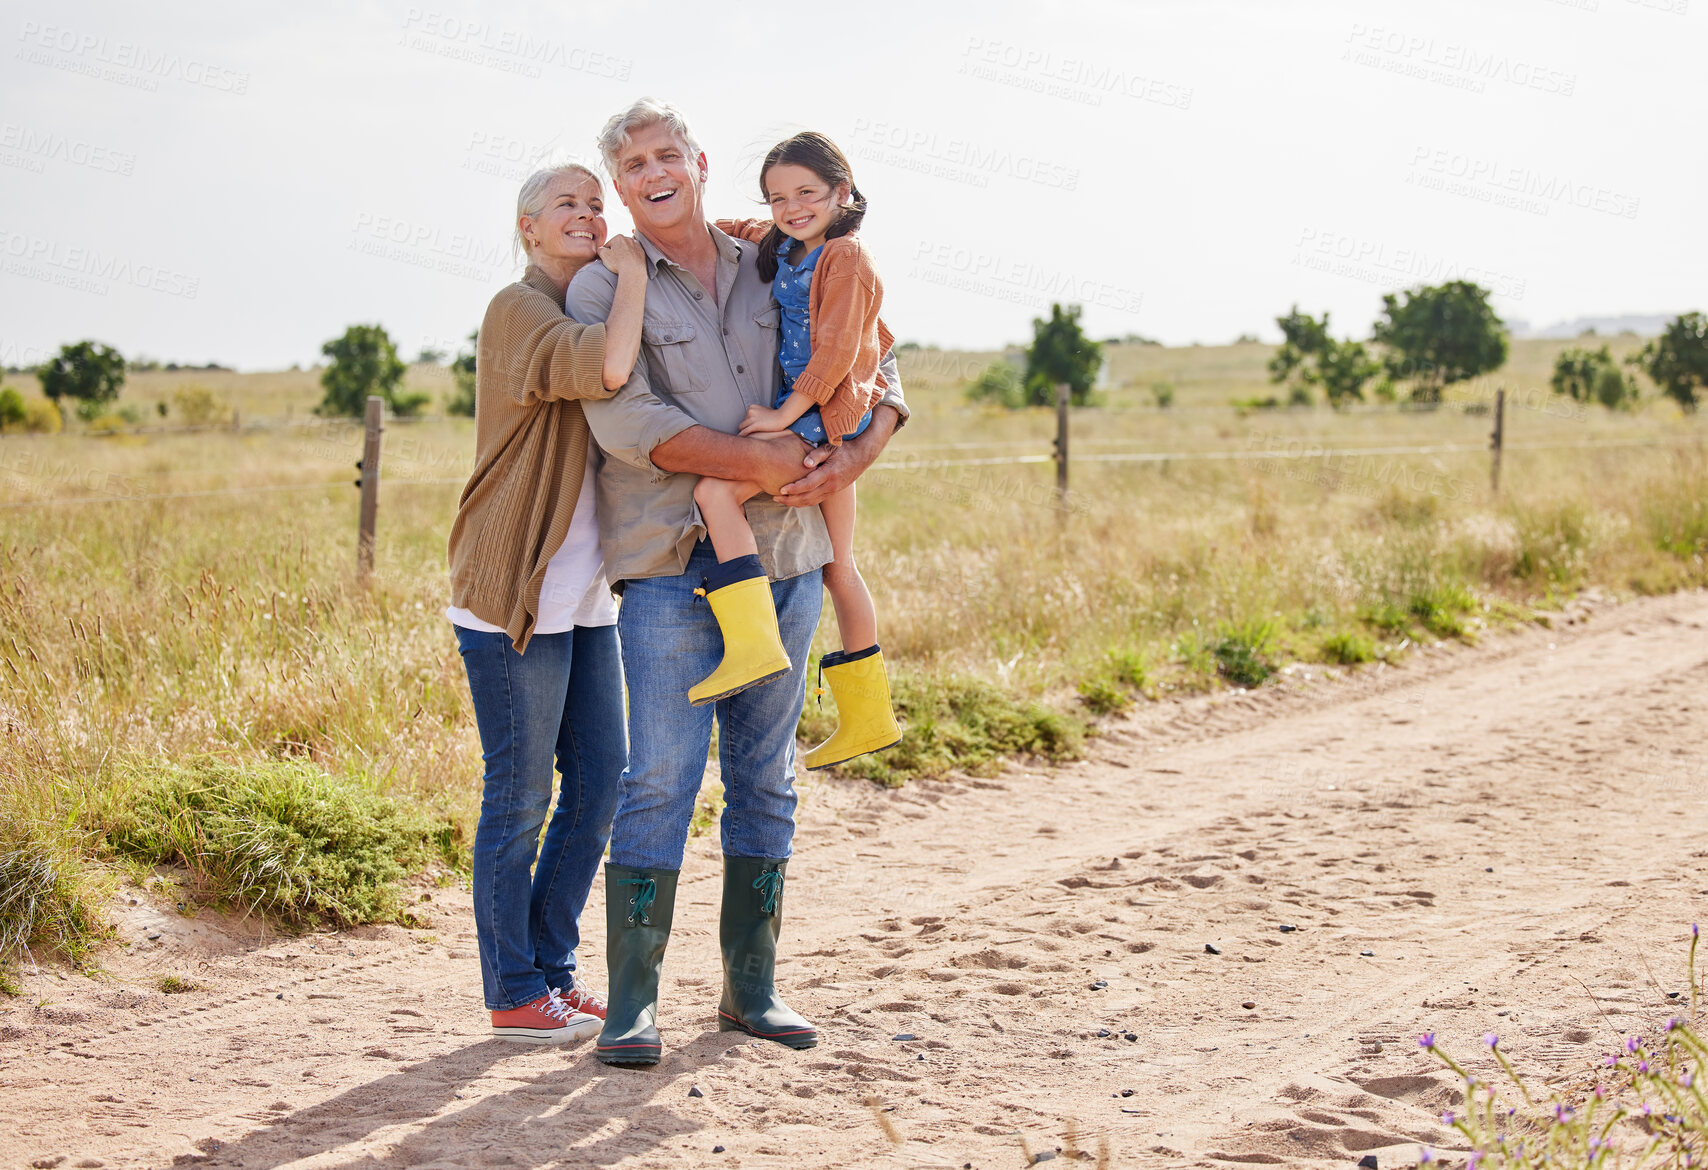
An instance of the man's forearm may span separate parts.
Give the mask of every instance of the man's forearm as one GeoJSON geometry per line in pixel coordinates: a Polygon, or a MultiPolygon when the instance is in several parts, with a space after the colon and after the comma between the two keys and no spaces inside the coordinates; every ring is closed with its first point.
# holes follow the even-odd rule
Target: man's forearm
{"type": "Polygon", "coordinates": [[[757,482],[772,492],[799,476],[804,443],[787,439],[765,440],[744,438],[697,425],[680,432],[652,449],[651,460],[661,470],[676,473],[687,473],[735,481],[757,482]]]}

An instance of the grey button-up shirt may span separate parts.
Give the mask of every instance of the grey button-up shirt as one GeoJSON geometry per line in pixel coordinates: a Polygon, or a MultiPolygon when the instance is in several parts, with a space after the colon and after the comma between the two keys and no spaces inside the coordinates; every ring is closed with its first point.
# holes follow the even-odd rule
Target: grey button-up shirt
{"type": "MultiPolygon", "coordinates": [[[[708,224],[718,253],[715,293],[703,289],[694,274],[668,260],[645,235],[635,232],[652,269],[645,301],[641,353],[628,381],[612,398],[582,403],[593,436],[604,455],[597,479],[597,504],[604,559],[611,581],[680,575],[705,529],[692,495],[697,476],[660,470],[650,461],[653,449],[694,424],[729,433],[737,432],[750,404],[774,405],[782,379],[778,355],[780,311],[769,285],[756,271],[757,246],[735,240],[708,224]]],[[[748,503],[747,513],[765,570],[775,580],[807,573],[833,560],[831,545],[818,508],[782,506],[763,494],[748,503]]],[[[617,279],[602,263],[586,264],[573,279],[566,296],[566,311],[575,321],[590,324],[607,320],[617,279]]],[[[892,353],[879,366],[889,388],[882,402],[908,417],[892,353]]]]}

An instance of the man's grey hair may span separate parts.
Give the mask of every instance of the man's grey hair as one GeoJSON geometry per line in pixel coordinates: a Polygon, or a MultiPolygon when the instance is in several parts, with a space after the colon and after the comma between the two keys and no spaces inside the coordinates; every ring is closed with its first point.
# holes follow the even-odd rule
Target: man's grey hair
{"type": "Polygon", "coordinates": [[[608,174],[615,178],[618,157],[637,130],[662,122],[684,143],[691,158],[697,158],[703,151],[681,111],[673,106],[650,97],[643,97],[624,110],[612,116],[605,124],[597,139],[598,148],[608,174]]]}

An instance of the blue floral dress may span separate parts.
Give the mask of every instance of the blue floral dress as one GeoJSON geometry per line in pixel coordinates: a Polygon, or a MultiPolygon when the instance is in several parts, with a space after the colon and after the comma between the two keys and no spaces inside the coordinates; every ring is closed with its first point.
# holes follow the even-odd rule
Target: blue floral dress
{"type": "MultiPolygon", "coordinates": [[[[778,267],[773,283],[773,293],[782,311],[780,352],[783,380],[774,406],[780,407],[792,392],[796,378],[807,368],[811,358],[809,300],[811,283],[823,246],[814,249],[796,265],[791,264],[788,257],[799,250],[799,242],[791,239],[780,247],[777,255],[778,267]]],[[[815,404],[789,428],[809,443],[820,445],[828,441],[819,408],[815,404]]],[[[863,432],[870,423],[871,414],[869,410],[861,420],[851,438],[863,432]]]]}

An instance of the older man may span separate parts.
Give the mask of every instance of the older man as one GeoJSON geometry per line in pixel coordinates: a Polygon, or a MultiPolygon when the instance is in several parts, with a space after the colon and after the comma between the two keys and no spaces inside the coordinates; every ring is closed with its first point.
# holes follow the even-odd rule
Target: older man
{"type": "MultiPolygon", "coordinates": [[[[906,413],[892,354],[881,367],[890,390],[865,433],[828,452],[811,450],[793,436],[767,441],[735,436],[749,404],[773,405],[779,384],[779,308],[756,268],[756,248],[715,230],[701,208],[707,160],[679,110],[647,98],[611,118],[600,136],[600,150],[651,267],[640,357],[627,384],[611,399],[583,404],[592,433],[605,456],[598,478],[599,517],[608,575],[623,591],[619,630],[628,689],[630,760],[623,777],[606,869],[609,1005],[596,1056],[607,1064],[654,1065],[662,1052],[656,1025],[658,984],[690,818],[705,771],[715,713],[725,802],[720,829],[725,869],[720,931],[724,978],[718,1025],[800,1048],[816,1045],[818,1032],[777,995],[773,976],[786,868],[793,846],[795,732],[804,696],[808,652],[821,609],[821,572],[833,551],[816,504],[857,477],[878,455],[906,413]],[[693,502],[693,485],[701,475],[762,483],[775,495],[750,501],[748,511],[791,667],[786,676],[701,706],[690,705],[688,689],[718,667],[723,650],[720,628],[699,592],[717,578],[717,562],[693,502]]],[[[567,290],[567,312],[586,324],[607,319],[616,282],[601,264],[584,267],[567,290]]]]}

